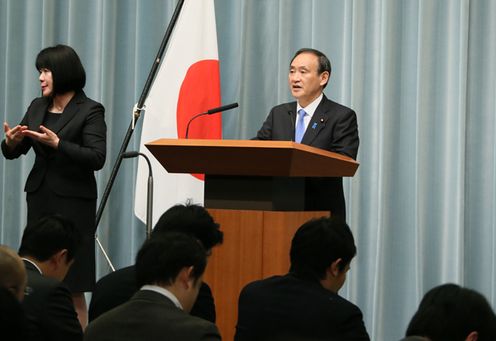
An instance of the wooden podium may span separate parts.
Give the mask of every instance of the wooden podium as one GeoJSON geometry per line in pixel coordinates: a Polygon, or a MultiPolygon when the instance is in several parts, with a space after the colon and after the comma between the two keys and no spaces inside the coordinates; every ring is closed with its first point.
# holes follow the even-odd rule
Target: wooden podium
{"type": "Polygon", "coordinates": [[[290,243],[296,229],[311,218],[329,215],[329,211],[318,207],[309,207],[307,198],[313,194],[306,191],[305,180],[310,177],[338,177],[353,176],[360,164],[345,156],[305,145],[287,141],[164,139],[160,139],[145,145],[169,173],[205,173],[205,206],[220,225],[224,235],[224,243],[215,249],[210,259],[204,279],[211,287],[215,301],[217,313],[217,324],[224,340],[233,340],[237,318],[237,301],[240,291],[248,282],[273,275],[287,273],[289,266],[289,253],[290,243]]]}

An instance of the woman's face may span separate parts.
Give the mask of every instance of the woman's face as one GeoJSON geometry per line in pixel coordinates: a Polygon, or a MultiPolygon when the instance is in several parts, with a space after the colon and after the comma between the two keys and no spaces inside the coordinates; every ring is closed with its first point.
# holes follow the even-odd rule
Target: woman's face
{"type": "Polygon", "coordinates": [[[43,97],[47,97],[52,95],[53,93],[53,82],[52,73],[49,69],[43,68],[39,70],[39,77],[42,94],[43,97]]]}

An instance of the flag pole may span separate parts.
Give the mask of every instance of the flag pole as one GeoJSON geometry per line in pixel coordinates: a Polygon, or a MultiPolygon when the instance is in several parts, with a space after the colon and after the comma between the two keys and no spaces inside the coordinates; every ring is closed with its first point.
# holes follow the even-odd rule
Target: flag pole
{"type": "MultiPolygon", "coordinates": [[[[165,33],[156,57],[150,71],[142,92],[133,114],[132,120],[125,136],[110,176],[103,194],[96,214],[95,231],[96,232],[109,196],[122,161],[122,155],[126,150],[135,128],[136,123],[140,117],[142,112],[144,103],[147,97],[165,51],[171,35],[183,6],[184,0],[179,0],[176,5],[174,12],[165,33]]],[[[99,246],[111,268],[115,271],[115,269],[98,239],[98,235],[95,233],[96,240],[99,246]]]]}

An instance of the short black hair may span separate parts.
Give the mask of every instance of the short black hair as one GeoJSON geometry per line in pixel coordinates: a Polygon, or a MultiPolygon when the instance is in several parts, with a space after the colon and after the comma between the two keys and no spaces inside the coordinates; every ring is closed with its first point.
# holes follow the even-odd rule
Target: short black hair
{"type": "Polygon", "coordinates": [[[406,336],[415,335],[419,335],[427,337],[433,341],[439,341],[448,340],[452,341],[465,340],[468,335],[475,330],[478,334],[478,340],[483,341],[496,340],[496,317],[493,310],[484,296],[473,290],[461,287],[455,284],[445,284],[436,287],[427,292],[423,298],[417,311],[412,318],[407,329],[406,336]]]}
{"type": "Polygon", "coordinates": [[[196,238],[183,233],[168,232],[147,240],[143,245],[139,251],[136,258],[136,277],[138,287],[148,284],[172,284],[182,269],[186,267],[193,267],[192,277],[196,282],[205,271],[207,259],[206,251],[196,238]]]}
{"type": "Polygon", "coordinates": [[[71,221],[59,215],[51,215],[42,218],[33,224],[26,226],[23,234],[19,251],[19,256],[29,256],[33,257],[39,261],[45,261],[63,249],[67,249],[67,261],[73,260],[78,250],[81,239],[81,235],[74,225],[71,221]]]}
{"type": "Polygon", "coordinates": [[[313,219],[303,224],[296,232],[292,240],[290,252],[290,259],[291,263],[290,272],[294,273],[296,276],[310,280],[317,281],[325,278],[326,269],[334,262],[340,258],[343,260],[339,265],[339,270],[344,271],[346,267],[351,261],[356,254],[356,248],[353,236],[349,227],[342,219],[334,217],[321,217],[323,218],[313,219]]]}
{"type": "MultiPolygon", "coordinates": [[[[290,66],[291,65],[294,59],[299,55],[303,53],[309,53],[315,55],[318,59],[318,73],[319,75],[326,71],[329,73],[329,78],[332,70],[331,66],[331,62],[325,54],[318,50],[311,48],[302,48],[297,51],[293,57],[290,62],[290,66]]],[[[328,82],[322,87],[326,87],[328,82]]]]}
{"type": "Polygon", "coordinates": [[[213,218],[205,208],[201,206],[193,204],[188,204],[184,205],[180,204],[170,208],[164,213],[162,215],[155,226],[152,234],[152,238],[165,232],[172,232],[170,231],[185,233],[194,237],[200,241],[206,250],[210,250],[215,246],[222,243],[223,239],[223,232],[219,230],[219,224],[215,222],[213,218]]]}
{"type": "Polygon", "coordinates": [[[40,51],[36,59],[35,66],[38,71],[45,68],[51,71],[53,80],[53,95],[62,94],[71,91],[78,91],[84,88],[86,81],[86,73],[78,55],[70,46],[60,44],[55,46],[46,48],[40,51]]]}

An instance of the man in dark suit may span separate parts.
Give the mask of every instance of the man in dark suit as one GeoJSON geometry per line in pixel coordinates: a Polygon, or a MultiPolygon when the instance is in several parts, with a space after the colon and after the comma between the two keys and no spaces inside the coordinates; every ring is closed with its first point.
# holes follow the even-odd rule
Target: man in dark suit
{"type": "MultiPolygon", "coordinates": [[[[160,218],[155,226],[151,237],[152,239],[165,233],[172,231],[185,233],[194,237],[200,241],[209,254],[212,248],[222,242],[223,238],[223,233],[219,229],[219,224],[216,223],[206,209],[198,205],[186,204],[188,205],[176,205],[166,211],[160,218]]],[[[93,292],[89,308],[89,320],[91,321],[107,311],[129,300],[139,288],[136,282],[136,273],[134,265],[116,271],[105,276],[98,281],[93,292]]],[[[216,315],[214,301],[210,288],[206,283],[202,283],[198,297],[191,311],[192,315],[200,317],[215,323],[215,319],[216,315]]]]}
{"type": "Polygon", "coordinates": [[[136,260],[136,273],[137,283],[140,289],[129,301],[105,313],[89,324],[85,332],[85,340],[95,341],[158,340],[220,340],[220,336],[216,326],[212,323],[189,314],[200,288],[204,271],[206,266],[207,254],[197,239],[182,233],[169,232],[146,241],[138,253],[136,260]]]}
{"type": "Polygon", "coordinates": [[[333,217],[311,220],[300,227],[293,238],[290,251],[290,272],[283,276],[276,276],[253,282],[244,287],[239,297],[238,316],[235,339],[239,341],[246,340],[334,340],[338,341],[357,340],[369,340],[360,309],[352,303],[338,295],[339,290],[345,282],[346,274],[350,267],[350,263],[356,252],[353,236],[345,222],[337,218],[333,217]]]}
{"type": "Polygon", "coordinates": [[[73,262],[78,246],[80,235],[72,223],[59,216],[48,216],[40,220],[35,224],[26,226],[22,239],[19,254],[22,258],[26,267],[28,280],[25,295],[22,304],[26,315],[29,340],[63,340],[67,341],[82,340],[82,329],[73,305],[71,294],[65,284],[61,282],[64,278],[73,262]]]}
{"type": "MultiPolygon", "coordinates": [[[[356,159],[359,143],[356,113],[353,110],[327,99],[323,92],[329,80],[331,72],[331,65],[329,59],[321,52],[314,49],[305,48],[297,51],[290,64],[289,77],[289,86],[292,94],[298,101],[279,105],[273,108],[254,139],[265,140],[281,140],[294,141],[341,154],[356,159]]],[[[311,200],[306,203],[306,209],[317,210],[330,210],[332,215],[340,216],[344,219],[346,215],[344,195],[342,185],[342,178],[315,178],[307,180],[305,186],[308,193],[312,193],[311,200]]]]}

